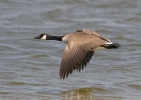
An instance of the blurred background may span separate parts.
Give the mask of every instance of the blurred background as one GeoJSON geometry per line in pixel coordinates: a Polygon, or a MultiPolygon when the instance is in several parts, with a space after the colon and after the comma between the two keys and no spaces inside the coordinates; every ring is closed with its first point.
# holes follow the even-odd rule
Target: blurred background
{"type": "Polygon", "coordinates": [[[140,59],[141,51],[141,1],[139,0],[0,0],[0,99],[3,100],[134,100],[140,100],[141,96],[141,57],[140,59]],[[79,73],[75,70],[66,80],[59,79],[59,70],[63,52],[65,45],[64,43],[56,41],[34,40],[34,37],[42,33],[46,33],[52,35],[63,35],[74,32],[78,29],[82,29],[83,28],[93,30],[99,33],[108,38],[113,42],[117,42],[121,44],[121,47],[118,49],[108,50],[96,52],[90,62],[84,70],[79,73]]]}

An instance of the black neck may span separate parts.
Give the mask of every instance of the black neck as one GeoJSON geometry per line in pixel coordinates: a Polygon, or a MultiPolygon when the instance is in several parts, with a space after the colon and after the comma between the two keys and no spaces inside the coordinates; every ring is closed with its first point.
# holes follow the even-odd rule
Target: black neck
{"type": "Polygon", "coordinates": [[[47,40],[53,40],[62,41],[63,36],[50,36],[45,39],[47,40]]]}

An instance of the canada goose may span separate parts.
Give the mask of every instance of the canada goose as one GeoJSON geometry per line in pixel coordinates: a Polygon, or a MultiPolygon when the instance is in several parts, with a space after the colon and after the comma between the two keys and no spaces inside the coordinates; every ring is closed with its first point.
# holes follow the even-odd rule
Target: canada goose
{"type": "Polygon", "coordinates": [[[79,71],[83,70],[84,66],[86,66],[88,62],[89,62],[93,55],[95,51],[107,49],[112,49],[117,48],[121,45],[117,43],[112,43],[110,40],[95,32],[91,30],[84,29],[80,29],[73,33],[65,35],[66,36],[53,36],[46,34],[42,34],[34,38],[37,39],[52,40],[56,40],[65,42],[67,44],[65,48],[61,63],[60,72],[59,74],[60,78],[67,78],[69,74],[71,74],[73,70],[77,69],[77,71],[79,71]]]}

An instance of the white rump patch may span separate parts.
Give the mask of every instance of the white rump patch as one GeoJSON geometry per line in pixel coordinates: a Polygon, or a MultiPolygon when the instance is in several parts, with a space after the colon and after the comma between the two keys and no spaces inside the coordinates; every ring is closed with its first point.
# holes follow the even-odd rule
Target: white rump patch
{"type": "Polygon", "coordinates": [[[106,42],[108,43],[104,43],[107,44],[114,44],[111,42],[106,42]]]}
{"type": "MultiPolygon", "coordinates": [[[[94,49],[94,51],[106,50],[105,49],[107,48],[103,47],[100,46],[94,49]]],[[[111,42],[106,42],[108,43],[104,43],[107,44],[114,44],[111,42]]]]}

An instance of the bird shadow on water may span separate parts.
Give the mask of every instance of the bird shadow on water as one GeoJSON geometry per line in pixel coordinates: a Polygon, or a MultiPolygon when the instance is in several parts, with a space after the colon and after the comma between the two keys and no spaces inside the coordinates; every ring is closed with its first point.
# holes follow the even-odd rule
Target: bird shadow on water
{"type": "Polygon", "coordinates": [[[79,88],[81,89],[71,90],[65,91],[54,89],[49,89],[42,91],[38,92],[38,94],[49,94],[50,95],[48,99],[51,100],[93,100],[93,89],[91,88],[79,88]]]}
{"type": "Polygon", "coordinates": [[[38,94],[45,95],[47,96],[47,100],[123,100],[123,97],[118,96],[114,95],[113,96],[109,94],[112,93],[108,90],[103,88],[97,87],[84,87],[86,88],[82,88],[71,90],[65,91],[58,89],[59,90],[55,89],[46,89],[48,90],[38,92],[38,94]]]}
{"type": "Polygon", "coordinates": [[[63,98],[63,100],[93,100],[93,90],[90,88],[81,88],[79,89],[67,91],[60,93],[60,94],[63,98]]]}
{"type": "Polygon", "coordinates": [[[105,89],[96,87],[87,87],[85,88],[81,88],[73,90],[64,91],[60,90],[52,90],[52,89],[48,91],[44,91],[45,95],[46,93],[49,94],[50,94],[49,99],[52,100],[108,100],[106,99],[114,100],[118,100],[113,97],[112,98],[108,96],[106,96],[102,95],[109,92],[109,91],[105,89]]]}
{"type": "Polygon", "coordinates": [[[63,98],[60,100],[120,100],[124,99],[121,97],[108,95],[109,94],[109,91],[105,89],[96,87],[85,87],[87,88],[82,88],[74,90],[65,91],[58,94],[60,98],[61,97],[63,98]],[[106,95],[104,94],[108,94],[106,95]]]}

